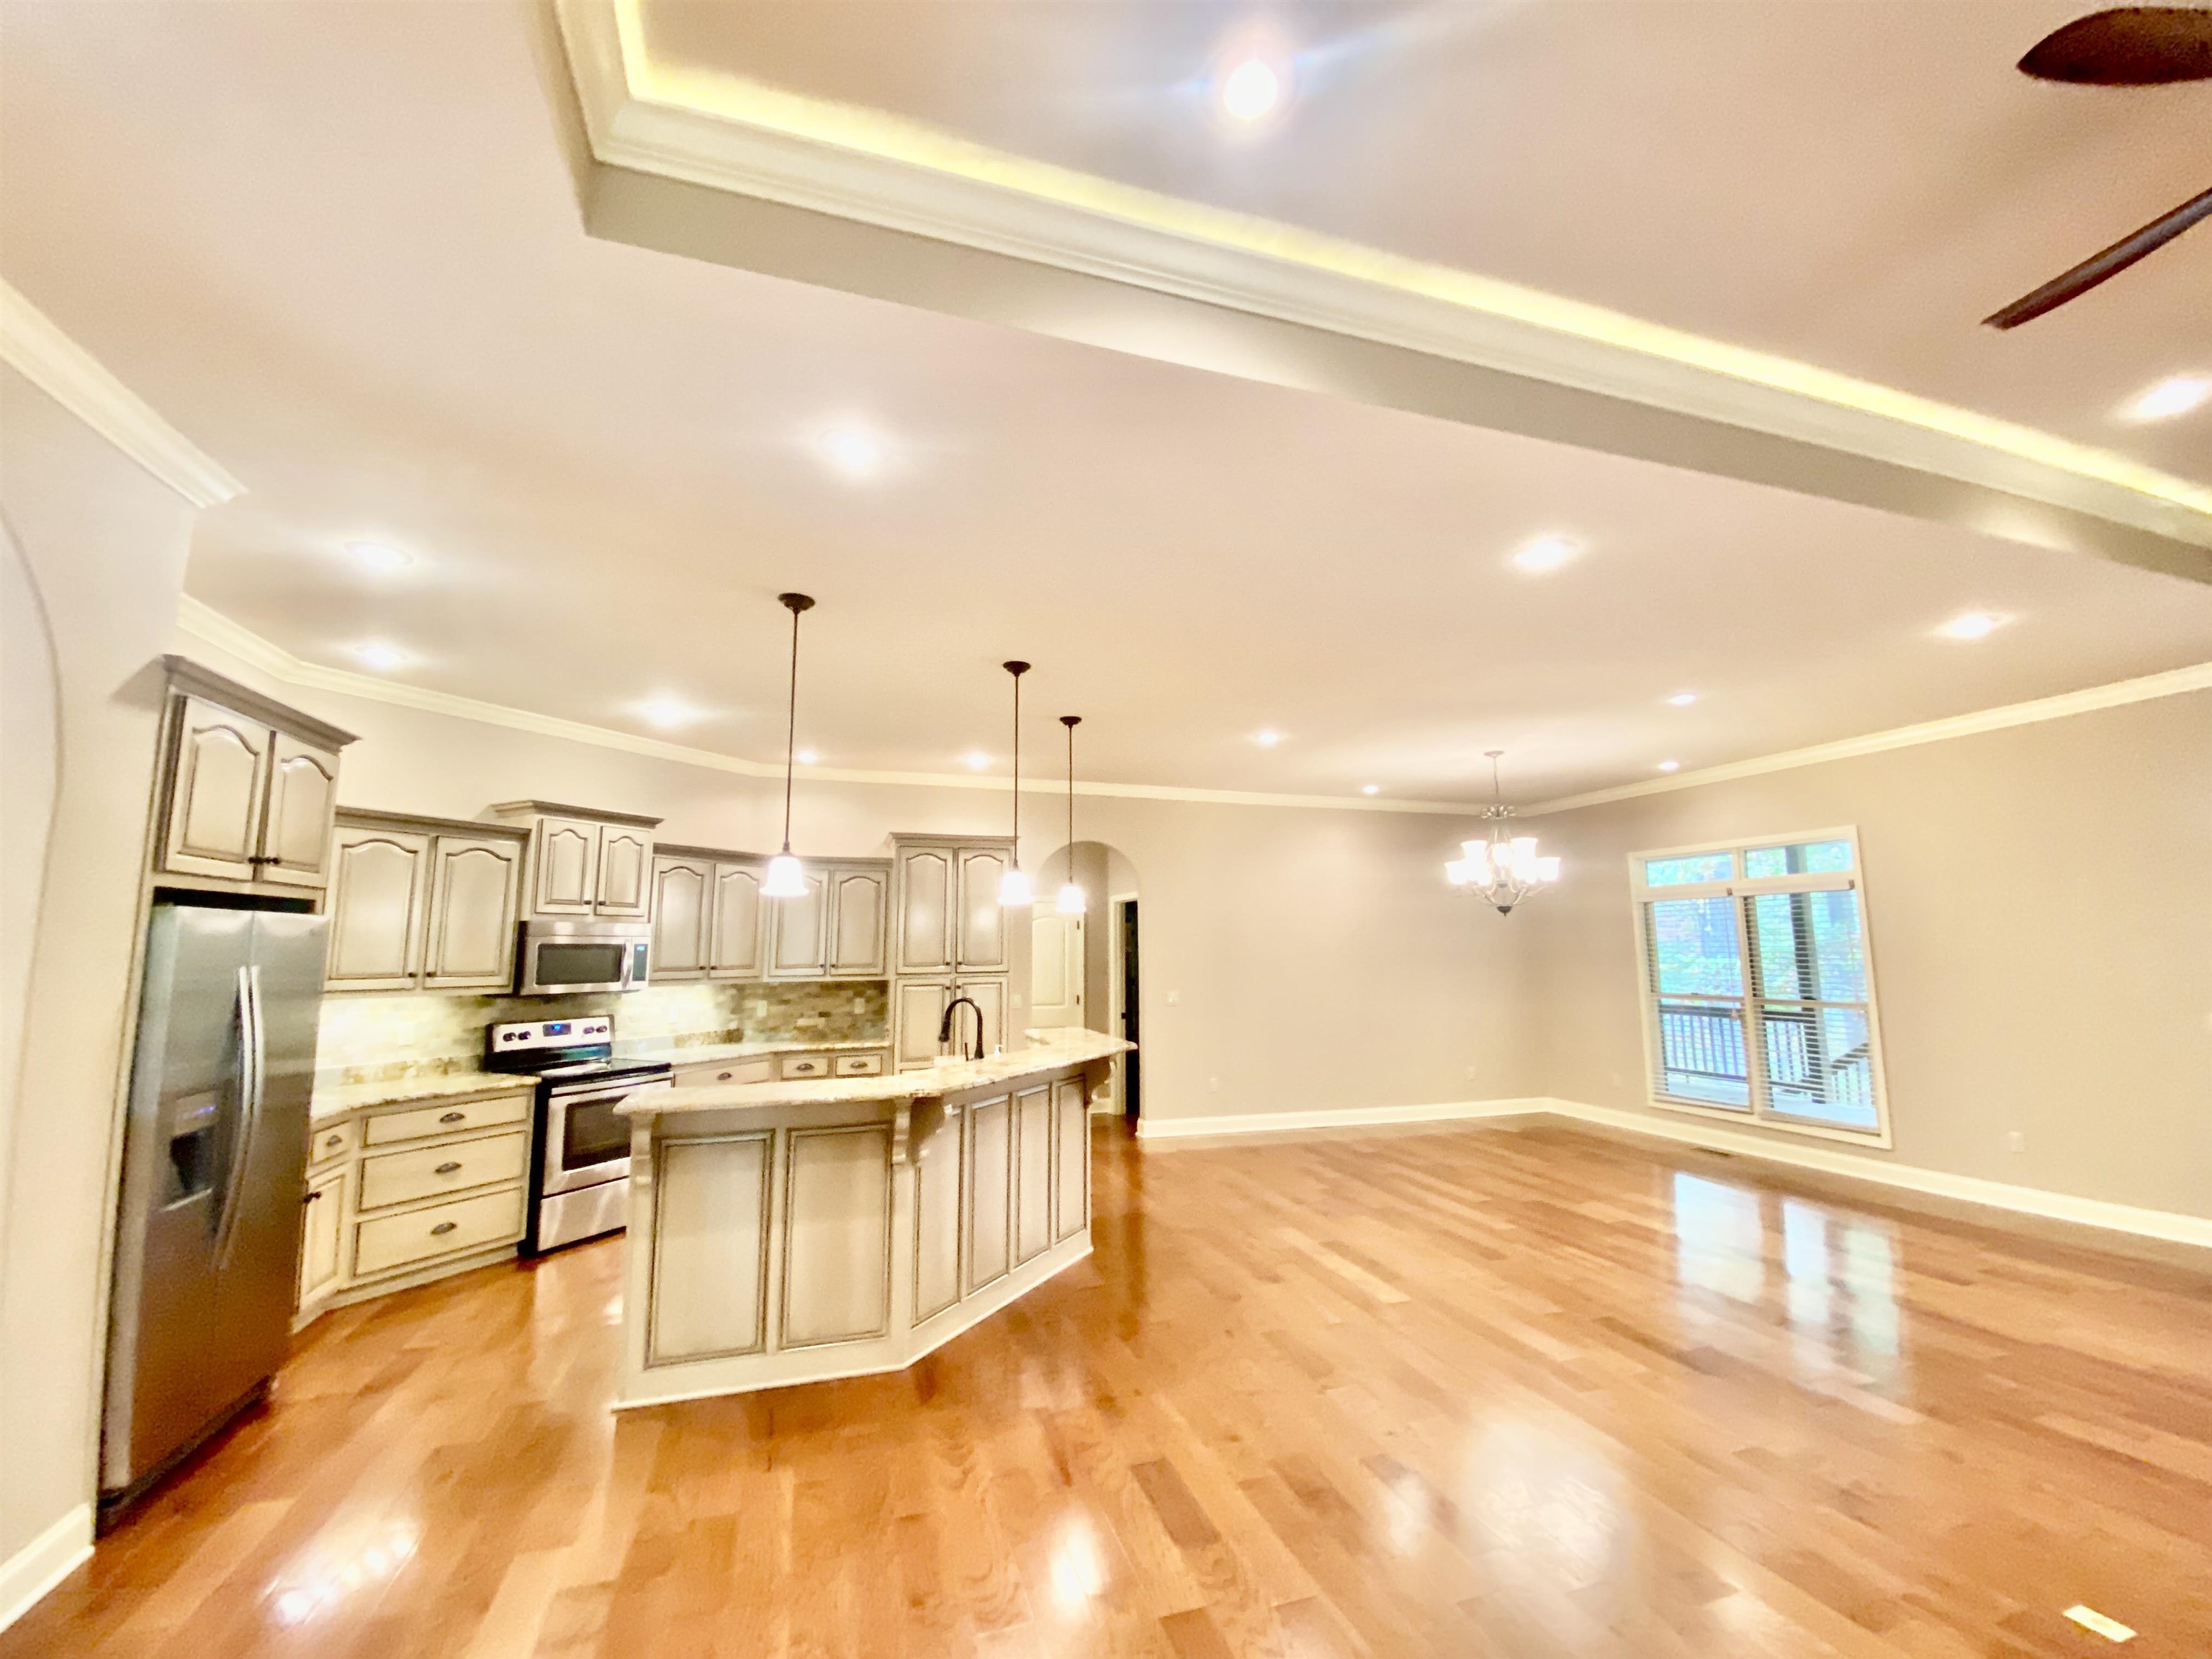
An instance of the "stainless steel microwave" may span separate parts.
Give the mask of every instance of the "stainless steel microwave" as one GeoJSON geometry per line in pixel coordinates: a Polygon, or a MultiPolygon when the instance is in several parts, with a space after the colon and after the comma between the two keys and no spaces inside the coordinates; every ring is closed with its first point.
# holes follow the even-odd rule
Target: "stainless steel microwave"
{"type": "Polygon", "coordinates": [[[518,957],[517,993],[523,995],[556,995],[586,993],[624,992],[645,988],[648,981],[651,945],[649,923],[580,920],[534,920],[523,922],[518,957]]]}

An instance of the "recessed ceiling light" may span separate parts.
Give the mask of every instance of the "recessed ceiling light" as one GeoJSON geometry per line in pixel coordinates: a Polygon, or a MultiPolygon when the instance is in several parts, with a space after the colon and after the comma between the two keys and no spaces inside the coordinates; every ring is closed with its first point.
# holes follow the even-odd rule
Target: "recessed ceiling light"
{"type": "Polygon", "coordinates": [[[1223,107],[1229,115],[1241,120],[1256,120],[1277,106],[1281,89],[1280,76],[1267,64],[1255,57],[1239,63],[1221,80],[1219,94],[1223,107]]]}
{"type": "Polygon", "coordinates": [[[980,771],[987,769],[991,764],[989,756],[980,750],[971,751],[964,757],[965,763],[970,769],[980,771]]]}
{"type": "Polygon", "coordinates": [[[2212,374],[2175,374],[2152,386],[2123,405],[2119,412],[2121,419],[2141,422],[2172,418],[2191,412],[2212,398],[2212,374]]]}
{"type": "Polygon", "coordinates": [[[647,699],[635,705],[635,712],[654,727],[665,730],[673,729],[692,723],[703,717],[702,712],[674,695],[663,693],[647,699]]]}
{"type": "Polygon", "coordinates": [[[1698,693],[1686,691],[1673,695],[1667,699],[1668,703],[1676,707],[1686,707],[1693,704],[1698,701],[1698,693]]]}
{"type": "Polygon", "coordinates": [[[888,457],[888,448],[881,436],[862,426],[848,424],[831,428],[820,434],[816,445],[823,459],[832,469],[852,479],[865,479],[880,472],[888,457]]]}
{"type": "Polygon", "coordinates": [[[818,758],[817,752],[810,748],[799,750],[795,757],[799,763],[811,765],[816,763],[818,758]]]}
{"type": "Polygon", "coordinates": [[[1362,786],[1361,792],[1363,795],[1372,796],[1379,793],[1380,786],[1371,783],[1362,786]]]}
{"type": "Polygon", "coordinates": [[[1524,572],[1540,574],[1557,569],[1578,556],[1582,550],[1578,544],[1568,538],[1559,535],[1544,535],[1531,540],[1512,556],[1511,564],[1524,572]]]}
{"type": "Polygon", "coordinates": [[[1263,729],[1254,734],[1252,740],[1263,748],[1273,748],[1282,741],[1282,734],[1272,729],[1263,729]]]}
{"type": "Polygon", "coordinates": [[[414,562],[410,555],[387,544],[369,541],[356,541],[347,544],[344,550],[363,568],[377,574],[392,574],[414,562]]]}
{"type": "Polygon", "coordinates": [[[1967,612],[1948,621],[1934,630],[1939,636],[1959,641],[1977,641],[1986,637],[2005,623],[2009,618],[1984,612],[1967,612]]]}
{"type": "Polygon", "coordinates": [[[1671,773],[1679,769],[1680,764],[1678,760],[1669,759],[1658,763],[1657,769],[1663,773],[1671,773]]]}
{"type": "Polygon", "coordinates": [[[409,653],[388,642],[368,641],[352,647],[353,654],[366,666],[379,671],[391,671],[404,665],[412,659],[409,653]]]}

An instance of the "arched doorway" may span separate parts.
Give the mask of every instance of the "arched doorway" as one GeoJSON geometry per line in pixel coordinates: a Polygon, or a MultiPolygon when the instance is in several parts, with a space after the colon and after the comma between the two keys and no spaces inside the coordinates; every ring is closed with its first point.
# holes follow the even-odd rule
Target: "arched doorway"
{"type": "MultiPolygon", "coordinates": [[[[1140,968],[1138,871],[1127,856],[1106,842],[1080,840],[1056,849],[1038,866],[1036,905],[1032,920],[1030,1023],[1040,1026],[1077,1025],[1139,1042],[1138,983],[1140,968]],[[1086,907],[1080,916],[1062,916],[1054,902],[1060,887],[1071,879],[1085,891],[1086,907]]],[[[1141,1060],[1133,1054],[1116,1066],[1113,1077],[1093,1106],[1134,1118],[1141,1109],[1141,1060]]]]}

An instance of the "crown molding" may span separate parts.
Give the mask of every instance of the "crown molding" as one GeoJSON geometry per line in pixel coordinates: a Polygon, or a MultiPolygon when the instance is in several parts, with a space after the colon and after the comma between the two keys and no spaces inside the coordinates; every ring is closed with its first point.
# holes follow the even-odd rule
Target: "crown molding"
{"type": "Polygon", "coordinates": [[[1524,809],[1526,817],[1559,812],[1939,742],[2178,695],[2212,690],[2212,663],[2203,663],[2026,702],[1929,721],[1539,803],[1524,809]]]}
{"type": "MultiPolygon", "coordinates": [[[[989,149],[885,112],[806,97],[733,75],[659,63],[649,54],[637,0],[557,0],[557,15],[592,154],[600,165],[723,191],[1692,416],[1724,428],[1747,429],[2054,507],[2195,549],[2212,549],[2212,487],[2170,476],[2109,451],[1765,352],[1709,339],[1576,301],[989,149]]],[[[1978,528],[2021,539],[2064,538],[1990,505],[1978,528]]],[[[2212,580],[2212,562],[2183,555],[2180,573],[2212,580]]]]}
{"type": "Polygon", "coordinates": [[[244,493],[245,486],[175,428],[9,283],[0,281],[0,357],[159,480],[198,508],[216,507],[244,493]]]}
{"type": "MultiPolygon", "coordinates": [[[[189,594],[179,595],[177,627],[280,683],[752,778],[781,780],[782,763],[762,762],[313,663],[297,657],[189,594]]],[[[1074,787],[1079,795],[1197,804],[1475,817],[1481,810],[1478,804],[1237,791],[1127,783],[1079,781],[1074,787]]],[[[1008,779],[971,773],[935,773],[844,769],[816,765],[806,769],[810,781],[1005,793],[1008,779]]],[[[1033,777],[1022,781],[1022,792],[1059,797],[1066,792],[1065,781],[1033,777]]]]}

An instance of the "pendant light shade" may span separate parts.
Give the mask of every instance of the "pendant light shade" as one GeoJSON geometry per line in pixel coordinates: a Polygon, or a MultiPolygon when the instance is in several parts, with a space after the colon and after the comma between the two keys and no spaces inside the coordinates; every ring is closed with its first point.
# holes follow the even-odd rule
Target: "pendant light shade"
{"type": "Polygon", "coordinates": [[[791,853],[791,830],[793,769],[795,756],[795,714],[799,653],[799,626],[800,615],[815,605],[814,599],[802,593],[787,592],[778,596],[780,601],[792,614],[792,635],[787,718],[786,787],[783,837],[781,854],[770,860],[760,895],[768,898],[797,898],[808,896],[809,889],[800,860],[791,853]]]}
{"type": "Polygon", "coordinates": [[[1064,916],[1080,916],[1086,912],[1086,895],[1074,878],[1074,773],[1073,744],[1074,729],[1082,717],[1065,714],[1060,718],[1067,733],[1067,834],[1066,840],[1067,878],[1058,891],[1055,907],[1056,913],[1064,916]]]}
{"type": "Polygon", "coordinates": [[[1019,741],[1019,679],[1032,665],[1024,661],[1009,660],[1001,665],[1013,680],[1013,767],[1012,814],[1013,842],[1007,871],[1001,879],[999,896],[1000,907],[1026,907],[1033,904],[1034,896],[1030,877],[1021,868],[1018,852],[1020,793],[1019,741]]]}

